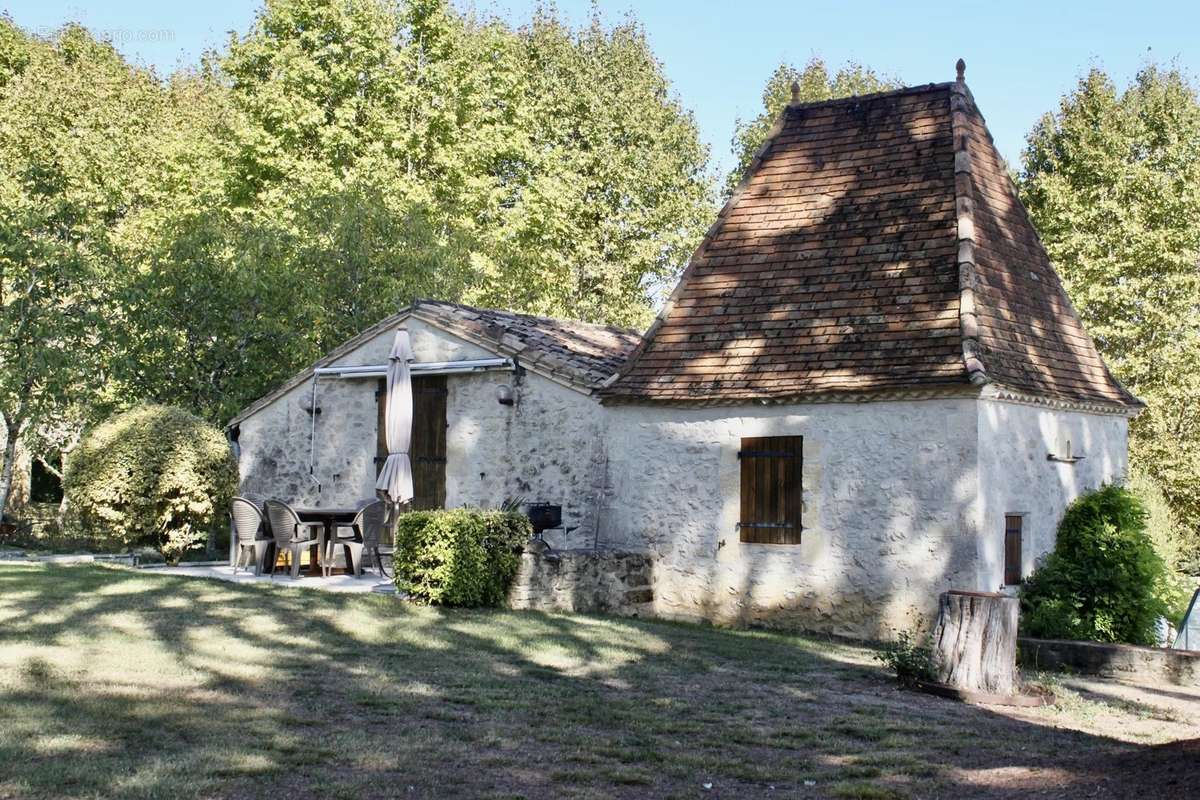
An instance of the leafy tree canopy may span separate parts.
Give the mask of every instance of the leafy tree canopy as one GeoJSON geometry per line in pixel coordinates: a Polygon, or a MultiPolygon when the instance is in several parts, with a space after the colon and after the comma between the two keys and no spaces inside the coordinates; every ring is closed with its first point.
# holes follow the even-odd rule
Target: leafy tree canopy
{"type": "Polygon", "coordinates": [[[1200,365],[1200,103],[1195,85],[1179,70],[1151,65],[1142,70],[1128,87],[1120,90],[1103,71],[1093,68],[1063,100],[1058,111],[1045,116],[1029,136],[1019,183],[1026,205],[1082,319],[1116,375],[1149,405],[1132,427],[1131,453],[1134,461],[1162,485],[1174,510],[1191,531],[1193,557],[1200,553],[1200,416],[1195,399],[1200,389],[1197,369],[1200,365]]]}
{"type": "Polygon", "coordinates": [[[111,47],[75,24],[43,39],[0,18],[0,405],[6,427],[37,447],[73,447],[80,426],[139,400],[178,405],[219,422],[340,341],[423,295],[623,325],[647,322],[655,295],[678,274],[712,214],[712,187],[695,122],[679,104],[636,21],[567,27],[552,11],[540,11],[523,27],[458,11],[442,0],[267,0],[250,29],[195,66],[165,78],[129,64],[111,47]]]}

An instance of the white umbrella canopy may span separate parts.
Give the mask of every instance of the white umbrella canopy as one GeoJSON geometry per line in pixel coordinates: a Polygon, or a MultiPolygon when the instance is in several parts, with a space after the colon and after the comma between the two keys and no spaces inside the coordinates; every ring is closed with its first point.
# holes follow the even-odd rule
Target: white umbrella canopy
{"type": "Polygon", "coordinates": [[[413,402],[409,363],[414,359],[408,330],[402,328],[397,330],[390,354],[386,380],[385,437],[388,455],[376,482],[376,494],[392,509],[413,499],[413,480],[409,452],[412,424],[413,402]]]}

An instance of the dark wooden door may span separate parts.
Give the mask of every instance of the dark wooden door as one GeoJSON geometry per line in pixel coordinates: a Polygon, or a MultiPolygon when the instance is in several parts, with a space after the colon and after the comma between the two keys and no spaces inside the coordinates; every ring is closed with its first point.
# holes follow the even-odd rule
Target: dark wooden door
{"type": "Polygon", "coordinates": [[[412,379],[414,407],[412,437],[410,455],[412,462],[414,485],[413,510],[444,508],[446,496],[446,469],[447,391],[446,375],[417,377],[412,379]]]}
{"type": "MultiPolygon", "coordinates": [[[[446,376],[421,376],[412,378],[413,404],[413,422],[410,453],[413,475],[414,497],[410,508],[415,510],[444,508],[446,492],[446,467],[447,391],[446,376]]],[[[377,395],[378,405],[376,474],[381,469],[387,453],[383,410],[384,406],[385,384],[381,381],[377,395]]]]}

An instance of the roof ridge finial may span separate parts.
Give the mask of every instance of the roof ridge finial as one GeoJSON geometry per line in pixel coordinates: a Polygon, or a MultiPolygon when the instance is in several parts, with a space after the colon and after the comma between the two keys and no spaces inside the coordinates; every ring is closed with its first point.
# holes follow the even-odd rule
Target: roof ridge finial
{"type": "Polygon", "coordinates": [[[791,85],[791,104],[797,104],[800,100],[800,85],[798,81],[794,80],[791,85]]]}
{"type": "Polygon", "coordinates": [[[965,83],[965,71],[966,65],[964,59],[959,58],[956,63],[956,80],[960,83],[965,83]]]}

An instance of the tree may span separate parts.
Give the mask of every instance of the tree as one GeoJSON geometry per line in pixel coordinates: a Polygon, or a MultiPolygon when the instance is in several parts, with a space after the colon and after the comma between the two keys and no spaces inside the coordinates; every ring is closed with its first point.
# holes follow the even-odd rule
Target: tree
{"type": "Polygon", "coordinates": [[[52,462],[78,442],[81,427],[140,401],[179,405],[218,423],[335,344],[422,296],[510,307],[521,311],[631,324],[647,321],[655,294],[678,274],[711,215],[711,183],[694,121],[674,97],[636,22],[570,28],[548,11],[521,28],[459,12],[443,0],[267,0],[250,30],[201,62],[166,79],[131,65],[77,24],[44,39],[26,34],[5,18],[0,23],[0,410],[8,434],[0,504],[5,502],[18,437],[52,462]]]}
{"type": "Polygon", "coordinates": [[[1200,358],[1200,104],[1195,87],[1180,71],[1151,65],[1142,70],[1128,88],[1120,91],[1100,69],[1090,70],[1055,113],[1046,115],[1029,135],[1019,182],[1024,201],[1081,317],[1113,371],[1149,407],[1132,425],[1132,459],[1161,484],[1179,518],[1193,531],[1193,550],[1200,544],[1200,427],[1196,412],[1200,358]]]}
{"type": "Polygon", "coordinates": [[[825,61],[817,56],[808,61],[802,69],[787,63],[780,64],[769,78],[762,94],[763,112],[748,122],[740,119],[736,123],[731,145],[737,164],[726,178],[725,192],[727,197],[737,187],[753,159],[765,141],[771,128],[791,99],[793,83],[798,84],[800,102],[814,102],[899,88],[901,84],[898,80],[880,75],[869,68],[850,61],[831,75],[825,61]]]}
{"type": "Polygon", "coordinates": [[[117,344],[100,335],[106,288],[113,267],[112,234],[141,201],[126,179],[138,170],[145,148],[141,120],[153,114],[156,83],[151,75],[129,67],[110,46],[97,42],[82,28],[70,25],[49,41],[28,37],[6,19],[0,19],[0,300],[0,411],[6,434],[3,471],[0,475],[0,510],[7,509],[17,441],[29,427],[67,407],[94,402],[105,386],[105,353],[117,344]]]}
{"type": "Polygon", "coordinates": [[[460,15],[442,0],[413,0],[398,5],[372,0],[337,5],[317,0],[271,0],[248,35],[234,39],[221,65],[249,122],[239,138],[245,179],[241,201],[288,220],[297,243],[297,268],[322,287],[322,307],[339,309],[315,335],[327,345],[421,294],[511,307],[530,312],[626,323],[646,321],[654,291],[677,274],[700,235],[711,208],[705,157],[693,119],[675,101],[639,26],[631,22],[609,29],[596,20],[577,33],[546,12],[516,31],[498,20],[460,15]],[[371,294],[354,290],[365,283],[379,288],[371,294]]]}

